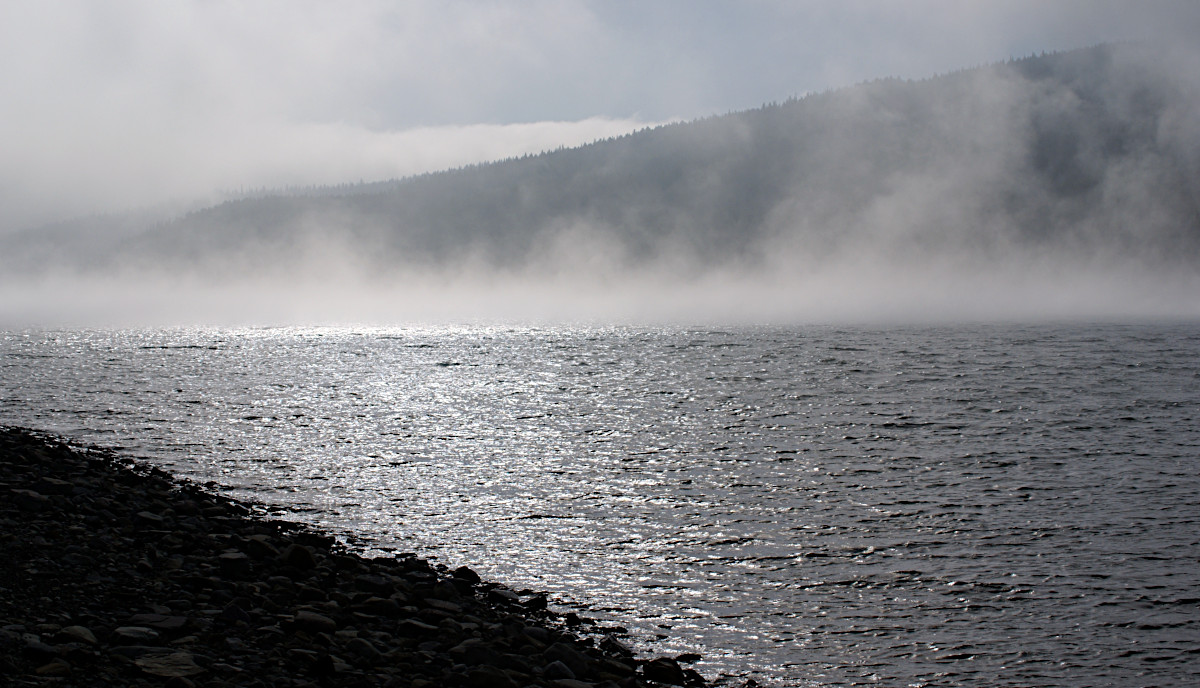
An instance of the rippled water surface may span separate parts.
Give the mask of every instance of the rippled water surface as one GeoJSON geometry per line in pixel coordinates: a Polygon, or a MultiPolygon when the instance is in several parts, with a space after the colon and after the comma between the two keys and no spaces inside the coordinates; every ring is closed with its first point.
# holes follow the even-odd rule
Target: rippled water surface
{"type": "Polygon", "coordinates": [[[899,328],[891,329],[702,330],[461,328],[455,329],[286,329],[9,332],[0,341],[0,423],[27,425],[138,454],[285,514],[352,534],[376,549],[415,550],[519,587],[547,589],[562,605],[586,605],[590,615],[620,620],[640,643],[658,652],[700,651],[704,675],[750,677],[778,685],[993,686],[1186,685],[1200,674],[1200,325],[899,328]]]}

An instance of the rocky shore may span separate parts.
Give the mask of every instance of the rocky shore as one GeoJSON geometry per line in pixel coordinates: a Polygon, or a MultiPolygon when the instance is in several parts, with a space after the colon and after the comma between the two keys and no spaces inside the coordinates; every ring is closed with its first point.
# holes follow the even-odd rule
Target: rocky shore
{"type": "Polygon", "coordinates": [[[140,463],[105,451],[75,448],[25,429],[0,428],[0,686],[217,686],[264,687],[340,686],[626,688],[667,685],[704,686],[702,676],[680,664],[696,657],[637,659],[618,637],[586,619],[548,610],[545,595],[485,582],[466,566],[452,571],[409,554],[374,559],[355,555],[326,535],[294,523],[257,517],[244,505],[140,463]]]}

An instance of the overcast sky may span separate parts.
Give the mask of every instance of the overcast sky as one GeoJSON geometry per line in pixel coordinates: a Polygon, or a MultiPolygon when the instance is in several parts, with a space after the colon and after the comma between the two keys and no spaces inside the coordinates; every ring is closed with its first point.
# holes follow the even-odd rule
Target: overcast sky
{"type": "Polygon", "coordinates": [[[810,2],[778,0],[497,1],[223,2],[0,0],[0,232],[81,214],[218,198],[220,192],[246,188],[383,179],[594,140],[655,123],[721,113],[883,76],[919,78],[998,60],[1116,40],[1189,38],[1200,35],[1200,2],[1071,0],[810,2]]]}

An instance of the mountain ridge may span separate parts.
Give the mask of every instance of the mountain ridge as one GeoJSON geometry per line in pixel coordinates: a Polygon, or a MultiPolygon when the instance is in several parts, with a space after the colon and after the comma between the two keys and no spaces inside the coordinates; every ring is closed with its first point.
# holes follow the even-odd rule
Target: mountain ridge
{"type": "Polygon", "coordinates": [[[727,266],[798,265],[865,252],[884,252],[901,261],[932,255],[1009,256],[1012,252],[1121,255],[1144,261],[1200,264],[1200,137],[1192,124],[1200,91],[1195,72],[1172,73],[1172,53],[1137,44],[1106,44],[968,69],[916,81],[887,78],[722,115],[654,127],[576,147],[405,178],[302,193],[232,200],[115,239],[107,251],[90,242],[81,263],[111,269],[269,270],[337,254],[368,273],[384,276],[416,268],[521,270],[544,264],[590,265],[599,253],[605,265],[634,270],[665,261],[695,271],[727,266]]]}

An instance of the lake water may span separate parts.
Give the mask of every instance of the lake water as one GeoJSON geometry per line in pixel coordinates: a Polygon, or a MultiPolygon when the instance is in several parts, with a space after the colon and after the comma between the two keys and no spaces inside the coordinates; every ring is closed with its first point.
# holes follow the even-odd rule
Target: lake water
{"type": "Polygon", "coordinates": [[[996,686],[1185,685],[1200,673],[1200,324],[1148,325],[741,329],[463,328],[32,331],[4,333],[0,342],[0,423],[30,426],[125,451],[267,505],[272,512],[350,534],[367,549],[414,551],[518,587],[549,590],[557,604],[625,625],[639,647],[654,653],[701,652],[706,677],[751,677],[773,685],[996,686]]]}

